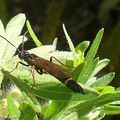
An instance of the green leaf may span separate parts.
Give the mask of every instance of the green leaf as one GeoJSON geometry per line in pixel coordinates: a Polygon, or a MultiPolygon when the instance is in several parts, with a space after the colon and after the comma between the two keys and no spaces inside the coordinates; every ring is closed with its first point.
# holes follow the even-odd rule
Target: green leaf
{"type": "Polygon", "coordinates": [[[64,24],[63,25],[63,30],[65,34],[67,40],[70,48],[73,53],[75,53],[75,48],[69,35],[68,34],[64,24]]]}
{"type": "MultiPolygon", "coordinates": [[[[49,58],[52,56],[53,56],[63,63],[65,63],[65,65],[68,61],[68,66],[74,65],[73,64],[73,59],[72,61],[73,57],[73,56],[72,52],[62,51],[55,51],[51,52],[43,56],[45,57],[42,57],[46,59],[46,57],[49,58]]],[[[52,61],[55,62],[57,61],[52,61]]]]}
{"type": "Polygon", "coordinates": [[[103,89],[101,93],[103,94],[112,93],[115,91],[115,88],[111,86],[105,86],[107,87],[102,87],[103,89]]]}
{"type": "Polygon", "coordinates": [[[9,80],[7,75],[4,74],[4,76],[2,73],[1,78],[2,76],[1,83],[1,90],[5,91],[3,90],[5,90],[5,86],[7,85],[7,82],[8,84],[10,80],[9,80]]]}
{"type": "Polygon", "coordinates": [[[10,20],[6,27],[6,38],[9,39],[17,37],[19,34],[20,36],[20,34],[25,23],[26,17],[24,16],[26,15],[21,13],[17,15],[10,20]]]}
{"type": "Polygon", "coordinates": [[[109,73],[106,75],[98,79],[91,85],[89,86],[94,87],[102,87],[108,85],[113,79],[115,75],[116,74],[112,72],[110,73],[109,73]]]}
{"type": "Polygon", "coordinates": [[[86,83],[88,80],[88,78],[89,80],[96,67],[98,63],[99,59],[100,58],[96,58],[94,61],[86,65],[83,69],[78,78],[78,81],[81,83],[86,83]]]}
{"type": "Polygon", "coordinates": [[[7,97],[7,101],[8,107],[7,105],[9,113],[9,115],[13,118],[10,120],[16,120],[16,118],[19,118],[20,113],[19,108],[17,108],[11,96],[9,94],[7,97]]]}
{"type": "Polygon", "coordinates": [[[72,76],[75,81],[77,81],[79,77],[80,74],[85,66],[86,63],[84,62],[80,64],[79,64],[72,73],[72,76]]]}
{"type": "MultiPolygon", "coordinates": [[[[2,60],[4,62],[5,62],[11,59],[15,53],[17,49],[16,48],[18,48],[23,38],[23,36],[19,36],[15,38],[12,38],[10,41],[12,44],[13,42],[16,47],[15,49],[13,46],[8,43],[7,42],[6,48],[4,52],[4,54],[2,60]]],[[[24,40],[26,41],[27,39],[25,36],[24,40]]]]}
{"type": "Polygon", "coordinates": [[[55,48],[56,50],[57,42],[58,38],[55,38],[52,45],[56,47],[55,48]]]}
{"type": "Polygon", "coordinates": [[[4,26],[1,20],[0,21],[0,35],[4,35],[3,36],[5,35],[5,31],[4,26]]]}
{"type": "Polygon", "coordinates": [[[69,110],[65,111],[65,114],[64,111],[61,111],[60,114],[59,112],[57,116],[53,117],[54,120],[72,120],[70,119],[74,120],[78,120],[79,119],[78,116],[77,112],[72,111],[69,110]]]}
{"type": "Polygon", "coordinates": [[[30,24],[28,20],[27,19],[26,26],[27,24],[27,28],[29,32],[29,33],[36,45],[37,47],[38,45],[38,47],[42,45],[42,43],[40,42],[35,34],[32,29],[30,24]]]}
{"type": "Polygon", "coordinates": [[[108,59],[102,59],[104,60],[100,60],[97,65],[92,75],[93,76],[94,76],[102,69],[107,66],[110,60],[108,59]]]}
{"type": "MultiPolygon", "coordinates": [[[[0,47],[0,66],[1,64],[1,60],[4,53],[5,48],[7,43],[4,39],[3,41],[3,38],[0,37],[0,45],[1,43],[2,47],[0,47]]],[[[1,36],[5,36],[5,32],[3,24],[1,20],[0,21],[0,34],[1,36]]]]}
{"type": "Polygon", "coordinates": [[[36,113],[28,103],[24,102],[23,102],[20,108],[21,112],[22,111],[20,116],[20,120],[38,120],[38,118],[36,114],[36,113]]]}
{"type": "Polygon", "coordinates": [[[82,116],[86,115],[87,114],[92,110],[98,107],[103,107],[103,105],[105,105],[111,102],[118,100],[120,100],[120,92],[113,92],[115,93],[110,93],[101,95],[93,99],[89,100],[87,100],[76,105],[70,108],[69,110],[74,111],[76,111],[77,112],[79,117],[82,116]]]}
{"type": "Polygon", "coordinates": [[[28,96],[27,94],[23,93],[27,101],[32,108],[32,110],[33,108],[35,112],[40,112],[41,111],[41,107],[40,104],[34,96],[28,96]],[[34,101],[33,102],[33,100],[34,100],[34,101]]]}
{"type": "MultiPolygon", "coordinates": [[[[6,27],[5,34],[4,31],[2,32],[3,34],[0,35],[4,37],[7,39],[17,47],[15,48],[9,43],[4,39],[0,37],[1,44],[4,46],[1,47],[0,62],[2,61],[2,65],[7,59],[10,59],[13,55],[15,53],[16,49],[20,44],[23,38],[22,36],[19,36],[21,32],[25,22],[25,18],[26,19],[24,14],[18,14],[18,15],[12,18],[9,22],[6,27]]],[[[0,28],[1,26],[1,30],[4,29],[2,24],[1,22],[0,28]]]]}
{"type": "MultiPolygon", "coordinates": [[[[3,75],[1,71],[0,72],[0,84],[2,89],[2,85],[1,84],[3,79],[3,75]]],[[[1,68],[0,67],[0,69],[1,69],[1,68]]]]}
{"type": "MultiPolygon", "coordinates": [[[[51,56],[49,54],[54,52],[55,50],[55,46],[53,45],[45,45],[40,47],[39,47],[31,49],[32,50],[28,50],[28,52],[32,53],[40,57],[47,59],[49,58],[49,60],[51,56]]],[[[58,53],[59,53],[59,52],[58,51],[58,53]]]]}
{"type": "MultiPolygon", "coordinates": [[[[9,114],[9,112],[7,106],[7,99],[5,98],[3,99],[1,99],[0,102],[0,115],[4,117],[3,118],[5,117],[3,116],[8,116],[9,114]]],[[[4,120],[6,119],[2,119],[2,118],[1,116],[1,120],[4,120]]],[[[0,92],[0,94],[1,94],[1,93],[0,92]]]]}
{"type": "MultiPolygon", "coordinates": [[[[116,101],[115,101],[111,103],[110,104],[114,106],[115,105],[116,105],[120,106],[120,100],[116,101]]],[[[115,89],[115,91],[116,91],[116,90],[115,89]]]]}
{"type": "Polygon", "coordinates": [[[52,102],[48,107],[47,111],[45,112],[44,119],[46,120],[50,120],[52,117],[57,115],[60,111],[64,109],[68,102],[62,102],[56,101],[52,101],[52,102]]]}
{"type": "Polygon", "coordinates": [[[89,86],[95,82],[97,78],[98,77],[92,77],[89,79],[88,80],[86,84],[88,86],[89,86]]]}
{"type": "Polygon", "coordinates": [[[75,49],[75,50],[78,54],[78,51],[82,51],[80,52],[84,53],[88,47],[90,42],[88,41],[84,41],[80,43],[80,45],[79,43],[75,49]]]}
{"type": "Polygon", "coordinates": [[[100,94],[96,89],[86,86],[88,85],[80,84],[84,90],[84,93],[87,94],[91,93],[92,94],[96,96],[100,95],[100,94]]]}
{"type": "Polygon", "coordinates": [[[97,91],[98,91],[102,94],[113,93],[115,90],[115,88],[111,86],[106,86],[104,87],[95,87],[97,91]]]}
{"type": "Polygon", "coordinates": [[[100,120],[105,117],[105,114],[103,113],[103,109],[99,107],[99,108],[94,109],[92,110],[86,115],[79,118],[81,120],[100,120]]]}
{"type": "Polygon", "coordinates": [[[44,119],[47,120],[49,120],[57,111],[58,106],[57,102],[53,101],[49,106],[47,110],[44,115],[44,119]]]}
{"type": "Polygon", "coordinates": [[[113,115],[118,114],[119,116],[120,112],[120,106],[109,105],[105,105],[104,107],[104,111],[106,115],[113,115]]]}
{"type": "Polygon", "coordinates": [[[78,65],[77,64],[77,59],[75,53],[75,48],[69,35],[68,34],[64,24],[63,25],[63,30],[69,45],[70,49],[73,53],[73,56],[74,66],[78,65]]]}
{"type": "Polygon", "coordinates": [[[86,61],[88,64],[93,61],[94,58],[96,54],[98,49],[103,35],[104,29],[101,29],[97,34],[94,41],[93,42],[85,58],[86,58],[86,61]]]}

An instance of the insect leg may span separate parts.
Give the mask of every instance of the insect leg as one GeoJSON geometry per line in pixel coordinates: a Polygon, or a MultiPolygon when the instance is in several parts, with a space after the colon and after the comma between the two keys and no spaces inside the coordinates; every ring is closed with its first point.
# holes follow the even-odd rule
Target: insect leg
{"type": "Polygon", "coordinates": [[[31,70],[30,71],[32,74],[33,83],[33,87],[32,88],[34,87],[35,83],[35,66],[33,66],[35,65],[31,66],[31,70]]]}
{"type": "Polygon", "coordinates": [[[53,56],[50,57],[50,62],[52,62],[53,58],[62,65],[66,67],[74,68],[75,67],[69,66],[68,66],[59,61],[58,59],[53,56]]]}
{"type": "Polygon", "coordinates": [[[25,66],[31,66],[28,64],[26,64],[20,61],[19,63],[25,66]]]}
{"type": "Polygon", "coordinates": [[[32,77],[33,83],[32,88],[30,88],[30,92],[31,94],[35,85],[35,66],[33,64],[30,69],[31,75],[32,73],[32,77]]]}
{"type": "Polygon", "coordinates": [[[61,62],[56,58],[53,56],[50,57],[50,61],[51,63],[53,59],[54,59],[62,65],[65,66],[67,66],[61,62]]]}
{"type": "Polygon", "coordinates": [[[29,66],[29,64],[22,63],[20,60],[16,65],[14,69],[11,71],[9,72],[13,72],[16,68],[17,70],[18,65],[21,64],[25,66],[29,66]]]}
{"type": "Polygon", "coordinates": [[[36,70],[41,76],[43,73],[43,69],[38,69],[40,70],[36,69],[36,70]]]}

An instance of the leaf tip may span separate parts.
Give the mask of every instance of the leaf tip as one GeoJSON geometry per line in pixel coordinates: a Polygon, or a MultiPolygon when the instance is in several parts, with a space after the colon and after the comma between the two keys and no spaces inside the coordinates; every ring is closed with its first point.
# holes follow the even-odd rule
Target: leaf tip
{"type": "Polygon", "coordinates": [[[112,72],[112,76],[114,77],[115,76],[115,72],[112,72]]]}
{"type": "Polygon", "coordinates": [[[26,20],[26,24],[29,24],[29,20],[26,20]]]}
{"type": "Polygon", "coordinates": [[[104,32],[104,28],[103,28],[99,31],[104,32]]]}
{"type": "Polygon", "coordinates": [[[65,33],[66,31],[65,24],[64,23],[62,24],[63,30],[65,33]]]}
{"type": "Polygon", "coordinates": [[[20,13],[16,16],[22,16],[20,17],[26,18],[26,17],[25,13],[20,13]]]}

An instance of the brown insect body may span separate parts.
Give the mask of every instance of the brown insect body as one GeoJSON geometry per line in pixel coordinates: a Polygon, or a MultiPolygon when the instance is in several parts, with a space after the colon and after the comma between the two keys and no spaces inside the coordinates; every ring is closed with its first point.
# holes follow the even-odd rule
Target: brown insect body
{"type": "Polygon", "coordinates": [[[23,52],[22,50],[19,54],[19,58],[22,59],[28,63],[29,65],[34,66],[34,67],[36,70],[37,71],[42,71],[43,69],[53,76],[59,80],[64,84],[69,87],[69,88],[75,92],[79,93],[82,92],[83,94],[83,89],[77,82],[72,79],[71,75],[66,69],[59,65],[44,59],[33,54],[31,54],[28,52],[23,50],[23,52]]]}

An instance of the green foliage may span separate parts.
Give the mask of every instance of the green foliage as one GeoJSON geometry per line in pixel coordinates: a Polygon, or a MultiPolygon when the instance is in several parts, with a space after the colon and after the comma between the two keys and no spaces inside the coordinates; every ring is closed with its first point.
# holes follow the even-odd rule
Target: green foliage
{"type": "Polygon", "coordinates": [[[14,102],[12,96],[8,95],[7,98],[7,103],[8,111],[10,116],[13,116],[12,120],[15,120],[17,118],[19,118],[20,112],[19,108],[16,107],[14,102]],[[14,117],[15,117],[16,118],[14,118],[14,117]]]}
{"type": "Polygon", "coordinates": [[[35,112],[29,104],[25,102],[23,102],[20,108],[21,112],[22,111],[20,116],[19,119],[22,120],[38,120],[38,118],[35,112]]]}
{"type": "Polygon", "coordinates": [[[26,24],[27,28],[29,32],[29,33],[34,41],[36,45],[37,47],[38,45],[38,47],[42,45],[42,44],[38,39],[32,29],[30,24],[28,20],[27,19],[26,24]]]}
{"type": "MultiPolygon", "coordinates": [[[[97,75],[102,69],[108,65],[109,61],[110,60],[106,59],[100,60],[99,57],[95,58],[100,43],[103,35],[104,30],[102,29],[98,32],[85,57],[84,54],[89,45],[89,41],[85,41],[81,43],[75,48],[68,34],[64,25],[63,24],[63,29],[70,48],[71,52],[61,51],[56,51],[57,38],[54,40],[53,45],[47,45],[43,46],[39,41],[32,30],[29,22],[27,20],[27,27],[30,34],[34,41],[38,47],[27,51],[34,54],[35,54],[46,59],[49,59],[51,55],[55,57],[64,63],[68,62],[68,66],[75,67],[71,73],[74,80],[80,84],[83,88],[85,94],[79,93],[75,93],[60,82],[52,75],[46,74],[41,75],[35,72],[35,86],[33,87],[32,77],[29,72],[27,67],[19,64],[18,68],[11,73],[9,71],[13,70],[16,64],[19,60],[18,56],[13,56],[16,50],[13,46],[12,46],[6,41],[0,38],[0,43],[3,45],[0,48],[1,52],[0,57],[0,64],[1,68],[0,75],[0,82],[2,86],[6,86],[5,85],[9,79],[11,80],[18,89],[14,89],[16,87],[12,87],[10,91],[6,94],[4,99],[7,101],[7,105],[3,101],[3,97],[0,103],[0,111],[3,104],[6,108],[4,115],[3,112],[0,112],[0,116],[8,115],[12,117],[17,116],[21,120],[23,119],[36,120],[43,117],[44,120],[68,120],[72,118],[72,120],[90,120],[101,119],[107,114],[120,114],[120,107],[114,104],[120,104],[120,89],[116,89],[108,84],[114,79],[115,73],[111,72],[98,78],[97,75]],[[44,104],[40,104],[36,98],[43,98],[51,101],[44,104]],[[69,63],[70,60],[73,64],[69,63]],[[40,114],[40,116],[36,115],[40,114]]],[[[18,47],[24,35],[20,35],[22,29],[25,23],[26,18],[24,14],[19,14],[10,20],[5,29],[1,21],[0,22],[0,34],[6,38],[11,42],[17,47],[18,47]]],[[[70,68],[68,67],[68,71],[70,68]]],[[[1,96],[2,98],[2,91],[1,96]]]]}

